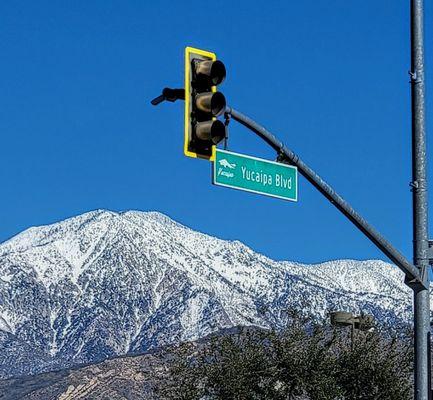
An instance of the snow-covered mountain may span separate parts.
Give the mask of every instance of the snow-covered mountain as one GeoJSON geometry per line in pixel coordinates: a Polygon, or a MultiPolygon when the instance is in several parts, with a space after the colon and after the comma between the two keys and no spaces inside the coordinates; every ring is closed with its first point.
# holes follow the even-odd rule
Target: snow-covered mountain
{"type": "Polygon", "coordinates": [[[130,211],[120,213],[98,210],[51,225],[31,228],[0,245],[0,377],[32,373],[132,352],[140,352],[165,344],[202,337],[218,329],[238,325],[281,326],[285,323],[288,309],[300,309],[323,317],[327,310],[342,309],[358,312],[362,310],[390,323],[409,321],[411,313],[411,292],[404,286],[402,273],[391,265],[381,261],[363,261],[343,260],[314,265],[275,261],[255,252],[238,241],[224,241],[192,230],[159,213],[130,211]]]}

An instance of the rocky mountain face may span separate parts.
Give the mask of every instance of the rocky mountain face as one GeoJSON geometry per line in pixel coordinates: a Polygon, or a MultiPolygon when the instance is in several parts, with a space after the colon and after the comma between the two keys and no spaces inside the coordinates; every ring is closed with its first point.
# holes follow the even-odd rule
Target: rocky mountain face
{"type": "Polygon", "coordinates": [[[247,333],[257,332],[260,328],[252,327],[234,327],[224,329],[198,340],[160,348],[137,355],[120,356],[89,365],[75,366],[70,368],[33,375],[23,376],[0,380],[0,399],[15,400],[83,400],[87,399],[98,400],[160,400],[164,398],[158,389],[164,388],[168,384],[173,384],[176,377],[172,375],[172,368],[178,361],[180,356],[196,354],[204,348],[210,349],[212,340],[218,336],[235,337],[247,333]]]}
{"type": "Polygon", "coordinates": [[[78,368],[67,369],[28,376],[12,378],[5,380],[0,380],[0,398],[10,400],[79,400],[91,399],[96,400],[140,400],[155,400],[160,399],[155,392],[155,386],[164,385],[169,376],[169,365],[166,355],[163,351],[148,353],[137,356],[125,356],[78,368]]]}
{"type": "Polygon", "coordinates": [[[323,317],[328,310],[339,309],[372,314],[380,321],[391,324],[409,322],[411,315],[411,294],[403,282],[403,274],[393,266],[381,261],[363,261],[343,260],[314,265],[274,261],[255,252],[238,241],[224,241],[192,230],[159,213],[130,211],[119,213],[97,210],[52,225],[31,228],[0,245],[0,378],[64,368],[78,363],[90,363],[118,355],[143,352],[162,345],[200,338],[220,329],[240,325],[253,325],[261,327],[281,327],[288,319],[288,310],[295,309],[323,317]]]}

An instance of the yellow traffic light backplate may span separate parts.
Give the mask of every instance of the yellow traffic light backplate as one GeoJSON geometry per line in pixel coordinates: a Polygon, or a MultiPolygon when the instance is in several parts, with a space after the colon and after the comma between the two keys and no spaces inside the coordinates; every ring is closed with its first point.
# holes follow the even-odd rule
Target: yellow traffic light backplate
{"type": "MultiPolygon", "coordinates": [[[[191,47],[185,47],[185,96],[184,135],[184,154],[189,157],[198,158],[203,158],[212,161],[214,160],[214,150],[210,156],[201,155],[189,149],[189,144],[191,140],[192,133],[191,122],[190,120],[191,116],[191,90],[190,86],[191,78],[191,63],[194,58],[216,61],[216,54],[208,51],[191,47]]],[[[212,91],[216,92],[216,87],[212,87],[212,91]]]]}

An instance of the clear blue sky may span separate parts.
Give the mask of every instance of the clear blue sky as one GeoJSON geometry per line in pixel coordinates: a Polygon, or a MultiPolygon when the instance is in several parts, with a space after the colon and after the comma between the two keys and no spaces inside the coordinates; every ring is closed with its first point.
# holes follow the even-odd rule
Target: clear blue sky
{"type": "MultiPolygon", "coordinates": [[[[211,164],[205,161],[183,157],[183,103],[167,103],[153,108],[149,102],[165,86],[183,86],[183,50],[186,44],[215,51],[228,67],[227,79],[221,87],[230,104],[264,124],[317,171],[370,222],[411,258],[410,128],[409,45],[409,1],[397,0],[377,1],[317,0],[308,2],[280,1],[102,1],[63,2],[7,1],[0,2],[0,185],[0,242],[31,226],[47,224],[97,208],[116,210],[158,210],[195,229],[227,239],[238,239],[272,258],[314,262],[338,258],[384,258],[378,250],[301,177],[297,204],[211,185],[211,164]]],[[[275,154],[245,129],[233,122],[230,126],[230,150],[271,159],[275,154]]],[[[433,2],[426,2],[426,41],[428,128],[431,149],[433,101],[433,2]]],[[[430,156],[429,173],[432,177],[433,161],[430,156]]]]}

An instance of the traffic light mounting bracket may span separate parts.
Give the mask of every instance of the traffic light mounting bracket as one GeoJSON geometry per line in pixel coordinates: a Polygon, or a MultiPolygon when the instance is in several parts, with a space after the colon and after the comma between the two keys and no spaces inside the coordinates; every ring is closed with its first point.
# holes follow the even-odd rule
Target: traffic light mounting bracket
{"type": "Polygon", "coordinates": [[[162,94],[151,101],[151,104],[155,106],[159,104],[164,101],[167,101],[174,102],[177,100],[184,100],[185,98],[185,90],[181,88],[180,89],[176,89],[168,88],[167,87],[162,90],[162,94]]]}

